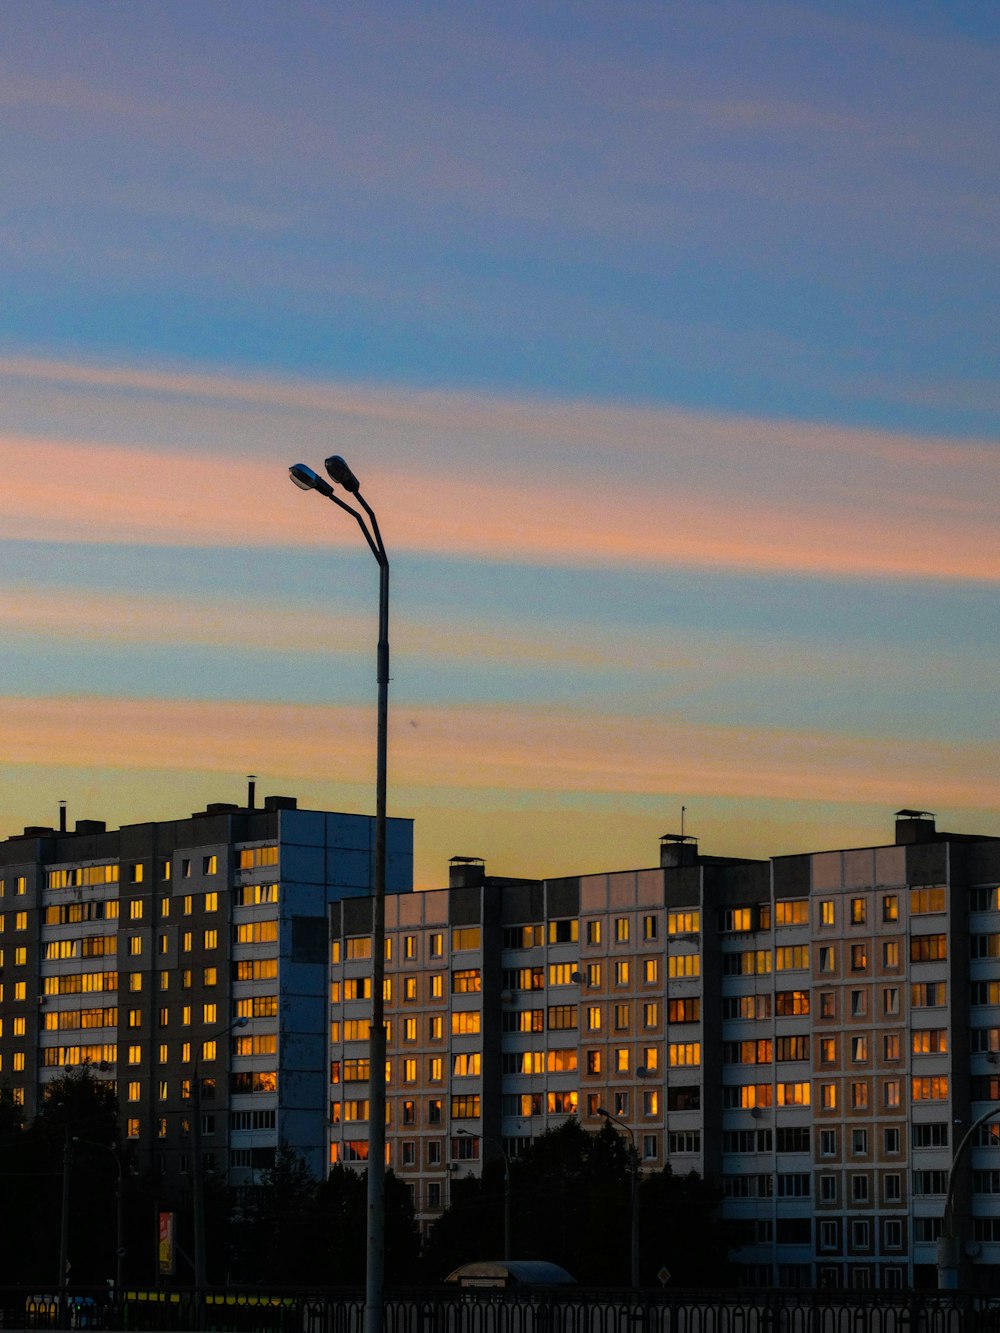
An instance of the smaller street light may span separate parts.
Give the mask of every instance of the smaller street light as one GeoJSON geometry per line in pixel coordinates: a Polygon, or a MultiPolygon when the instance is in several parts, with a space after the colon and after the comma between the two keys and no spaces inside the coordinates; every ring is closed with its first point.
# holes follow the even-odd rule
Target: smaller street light
{"type": "Polygon", "coordinates": [[[93,1140],[74,1138],[72,1144],[80,1144],[101,1149],[111,1154],[116,1170],[116,1253],[115,1276],[115,1303],[120,1304],[123,1284],[123,1263],[126,1251],[124,1244],[124,1171],[120,1148],[93,1140]]]}
{"type": "Polygon", "coordinates": [[[192,1094],[193,1108],[192,1141],[193,1151],[192,1174],[192,1187],[194,1211],[194,1277],[198,1310],[197,1315],[200,1322],[206,1281],[205,1206],[202,1154],[201,1101],[201,1082],[200,1067],[204,1042],[214,1041],[235,1029],[245,1027],[250,1020],[245,1017],[239,1017],[228,1024],[201,1038],[197,1055],[194,1062],[192,1094]]]}
{"type": "Polygon", "coordinates": [[[481,1142],[494,1144],[499,1150],[503,1158],[504,1165],[503,1226],[503,1262],[508,1262],[511,1257],[511,1168],[510,1159],[502,1143],[489,1137],[464,1128],[458,1128],[455,1134],[476,1139],[481,1142]]]}
{"type": "Polygon", "coordinates": [[[624,1121],[613,1115],[604,1106],[597,1106],[597,1114],[609,1122],[617,1124],[627,1132],[630,1140],[628,1154],[630,1170],[630,1276],[632,1289],[638,1292],[640,1285],[639,1264],[639,1155],[633,1129],[624,1121]]]}

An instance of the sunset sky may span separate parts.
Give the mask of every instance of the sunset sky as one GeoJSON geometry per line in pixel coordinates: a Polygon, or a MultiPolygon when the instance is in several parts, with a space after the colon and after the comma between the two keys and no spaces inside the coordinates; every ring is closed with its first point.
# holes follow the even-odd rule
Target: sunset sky
{"type": "Polygon", "coordinates": [[[373,809],[376,567],[349,518],[287,482],[287,465],[346,455],[378,513],[392,562],[390,813],[414,817],[417,887],[446,883],[449,855],[481,855],[496,874],[557,875],[655,864],[660,835],[685,825],[709,854],[762,855],[889,841],[897,807],[929,809],[951,830],[1000,835],[998,315],[998,8],[994,0],[795,0],[502,0],[136,1],[9,0],[0,11],[0,837],[68,814],[118,823],[182,816],[210,801],[244,799],[246,774],[310,807],[373,809]]]}

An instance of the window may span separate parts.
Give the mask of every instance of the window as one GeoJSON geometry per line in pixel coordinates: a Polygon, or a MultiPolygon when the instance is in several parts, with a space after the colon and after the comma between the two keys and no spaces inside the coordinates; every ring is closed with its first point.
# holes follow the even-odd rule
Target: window
{"type": "Polygon", "coordinates": [[[869,1179],[867,1175],[863,1174],[856,1174],[851,1176],[851,1193],[852,1201],[856,1203],[867,1203],[869,1196],[869,1179]]]}
{"type": "Polygon", "coordinates": [[[865,1156],[868,1152],[868,1131],[864,1128],[854,1128],[851,1132],[851,1149],[852,1155],[859,1156],[865,1156]]]}
{"type": "Polygon", "coordinates": [[[882,943],[882,959],[883,967],[887,969],[898,969],[900,965],[900,959],[899,942],[895,940],[889,940],[882,943]]]}
{"type": "Polygon", "coordinates": [[[596,920],[589,920],[586,924],[586,943],[589,945],[598,945],[601,941],[601,921],[596,920]]]}
{"type": "Polygon", "coordinates": [[[913,1029],[912,1034],[912,1050],[915,1055],[934,1054],[945,1054],[948,1048],[947,1037],[947,1029],[941,1029],[913,1029]]]}
{"type": "Polygon", "coordinates": [[[915,983],[911,987],[911,1008],[942,1007],[946,1004],[946,982],[915,983]]]}
{"type": "Polygon", "coordinates": [[[832,1065],[836,1063],[837,1057],[837,1042],[835,1037],[828,1037],[819,1039],[818,1048],[818,1057],[820,1065],[832,1065]]]}
{"type": "Polygon", "coordinates": [[[882,1012],[886,1015],[898,1015],[900,1011],[899,1006],[899,988],[894,986],[884,988],[882,994],[882,1012]]]}
{"type": "Polygon", "coordinates": [[[628,1031],[630,1027],[630,1005],[627,1003],[614,1004],[614,1027],[616,1031],[628,1031]]]}
{"type": "Polygon", "coordinates": [[[835,908],[833,899],[820,900],[819,909],[820,925],[824,927],[833,927],[835,924],[835,908]]]}
{"type": "Polygon", "coordinates": [[[899,1127],[888,1127],[883,1130],[883,1149],[885,1154],[896,1154],[900,1153],[901,1139],[899,1127]]]}
{"type": "Polygon", "coordinates": [[[894,894],[885,894],[882,899],[882,921],[886,923],[898,921],[899,917],[899,903],[898,896],[894,894]]]}
{"type": "Polygon", "coordinates": [[[575,919],[551,920],[548,926],[548,940],[550,944],[569,943],[576,943],[578,939],[578,921],[575,919]]]}
{"type": "Polygon", "coordinates": [[[549,1030],[564,1030],[577,1028],[578,1022],[576,1005],[564,1005],[562,1006],[550,1006],[547,1012],[549,1030]]]}
{"type": "Polygon", "coordinates": [[[656,915],[646,914],[643,918],[643,938],[648,941],[657,939],[657,934],[658,924],[656,915]]]}
{"type": "Polygon", "coordinates": [[[798,925],[807,925],[809,920],[807,899],[778,901],[775,905],[774,918],[775,927],[798,925]]]}
{"type": "Polygon", "coordinates": [[[824,1129],[820,1131],[820,1155],[824,1157],[835,1157],[837,1152],[837,1131],[834,1129],[824,1129]]]}
{"type": "Polygon", "coordinates": [[[868,966],[868,947],[866,943],[851,944],[850,957],[851,955],[851,971],[865,971],[868,966]]]}
{"type": "Polygon", "coordinates": [[[867,1109],[869,1100],[869,1090],[867,1082],[855,1081],[850,1084],[851,1098],[851,1110],[863,1110],[867,1109]]]}
{"type": "Polygon", "coordinates": [[[911,1095],[913,1101],[942,1100],[947,1100],[949,1093],[949,1080],[947,1075],[937,1075],[933,1076],[914,1076],[911,1081],[911,1095]]]}
{"type": "Polygon", "coordinates": [[[829,1203],[836,1203],[838,1194],[837,1187],[837,1176],[828,1173],[824,1173],[819,1176],[820,1194],[820,1198],[822,1202],[829,1203]]]}
{"type": "Polygon", "coordinates": [[[645,958],[642,964],[642,979],[644,984],[656,984],[659,979],[659,960],[656,958],[645,958]]]}
{"type": "Polygon", "coordinates": [[[451,1119],[474,1119],[480,1117],[480,1094],[467,1094],[465,1095],[453,1095],[451,1099],[451,1119]]]}
{"type": "Polygon", "coordinates": [[[660,1023],[660,1007],[658,1001],[643,1002],[642,1008],[643,1018],[643,1027],[648,1030],[658,1028],[660,1023]]]}
{"type": "Polygon", "coordinates": [[[888,1033],[883,1035],[883,1060],[886,1062],[893,1062],[898,1061],[901,1057],[901,1046],[899,1034],[895,1033],[888,1033]]]}
{"type": "Polygon", "coordinates": [[[946,887],[932,887],[910,889],[910,912],[912,916],[944,912],[946,908],[946,887]]]}
{"type": "Polygon", "coordinates": [[[852,925],[862,925],[866,923],[867,917],[867,912],[866,901],[864,898],[856,897],[850,900],[850,921],[852,925]]]}
{"type": "Polygon", "coordinates": [[[948,954],[947,945],[947,936],[943,934],[916,935],[911,938],[910,945],[910,954],[911,962],[920,962],[941,961],[947,959],[948,954]]]}
{"type": "Polygon", "coordinates": [[[481,992],[481,977],[479,969],[464,969],[451,972],[451,989],[453,994],[476,993],[481,992]]]}
{"type": "Polygon", "coordinates": [[[809,967],[809,945],[797,945],[795,946],[784,946],[776,948],[774,956],[776,971],[805,969],[809,967]]]}
{"type": "Polygon", "coordinates": [[[851,1038],[851,1058],[853,1063],[863,1063],[868,1061],[868,1035],[859,1035],[851,1038]]]}
{"type": "Polygon", "coordinates": [[[629,942],[630,932],[629,928],[630,924],[628,917],[616,917],[614,921],[615,940],[619,943],[629,942]]]}
{"type": "Polygon", "coordinates": [[[481,940],[481,931],[479,926],[465,927],[453,928],[452,933],[451,946],[453,951],[476,949],[480,948],[481,940]]]}
{"type": "MultiPolygon", "coordinates": [[[[667,960],[668,966],[668,978],[675,979],[700,977],[700,956],[696,954],[683,954],[681,955],[670,955],[667,960]]],[[[740,957],[740,955],[726,955],[727,958],[740,957]]]]}
{"type": "Polygon", "coordinates": [[[429,956],[433,958],[438,958],[443,956],[443,933],[432,933],[429,937],[429,956]]]}
{"type": "Polygon", "coordinates": [[[851,1017],[866,1017],[868,1013],[868,990],[852,990],[850,994],[851,1017]]]}
{"type": "Polygon", "coordinates": [[[589,1006],[587,1009],[587,1029],[591,1031],[599,1031],[602,1025],[601,1020],[601,1010],[600,1006],[589,1006]]]}

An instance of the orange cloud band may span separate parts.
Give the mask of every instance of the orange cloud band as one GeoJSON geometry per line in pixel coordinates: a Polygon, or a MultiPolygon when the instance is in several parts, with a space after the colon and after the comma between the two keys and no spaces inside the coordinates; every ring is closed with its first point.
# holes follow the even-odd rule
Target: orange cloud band
{"type": "MultiPolygon", "coordinates": [[[[393,714],[390,747],[391,783],[398,787],[548,792],[645,793],[683,791],[701,795],[985,809],[1000,807],[1000,783],[992,744],[943,743],[815,732],[697,726],[676,717],[595,716],[563,709],[443,707],[398,710],[393,714]]],[[[0,698],[0,764],[244,773],[253,770],[305,781],[366,782],[373,768],[372,710],[274,704],[218,703],[88,697],[0,698]]]]}
{"type": "Polygon", "coordinates": [[[393,549],[536,563],[681,565],[856,577],[887,576],[993,581],[1000,579],[1000,530],[992,500],[1000,486],[1000,451],[988,443],[922,438],[848,428],[581,402],[558,403],[120,368],[99,368],[8,358],[0,366],[25,419],[63,417],[65,433],[0,435],[0,464],[8,481],[0,500],[0,515],[7,537],[89,542],[242,546],[356,544],[350,521],[295,491],[284,478],[286,463],[319,453],[315,442],[350,440],[366,459],[363,475],[393,549]],[[178,439],[206,441],[204,448],[163,444],[178,439]]]}

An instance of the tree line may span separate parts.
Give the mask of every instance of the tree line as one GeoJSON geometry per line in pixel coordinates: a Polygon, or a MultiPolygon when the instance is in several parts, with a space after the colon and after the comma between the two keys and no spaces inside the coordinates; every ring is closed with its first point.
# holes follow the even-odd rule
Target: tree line
{"type": "MultiPolygon", "coordinates": [[[[48,1291],[58,1286],[64,1169],[69,1164],[68,1225],[69,1284],[74,1287],[102,1287],[115,1273],[118,1223],[116,1188],[122,1186],[123,1279],[127,1285],[150,1287],[157,1283],[157,1211],[172,1208],[176,1217],[177,1267],[167,1285],[191,1285],[191,1196],[167,1200],[154,1172],[137,1173],[127,1145],[119,1142],[117,1102],[111,1087],[85,1067],[53,1082],[37,1116],[27,1125],[8,1093],[0,1090],[0,1179],[5,1205],[0,1212],[0,1283],[48,1291]]],[[[206,1172],[205,1194],[208,1277],[213,1285],[281,1287],[360,1287],[365,1279],[366,1183],[364,1175],[336,1164],[325,1179],[315,1180],[298,1154],[283,1146],[254,1187],[228,1190],[219,1176],[206,1172]]],[[[509,1194],[511,1257],[556,1262],[586,1286],[627,1286],[630,1272],[631,1166],[627,1141],[608,1124],[592,1135],[572,1119],[536,1138],[510,1166],[509,1194]]],[[[506,1174],[502,1158],[489,1158],[490,1143],[480,1140],[487,1157],[481,1176],[452,1176],[449,1206],[422,1236],[408,1186],[392,1171],[386,1172],[386,1283],[389,1288],[439,1282],[464,1262],[502,1257],[506,1174]]],[[[681,1177],[664,1170],[642,1173],[638,1190],[641,1283],[655,1287],[665,1269],[676,1287],[713,1286],[725,1280],[731,1235],[717,1214],[722,1195],[694,1173],[681,1177]]]]}

